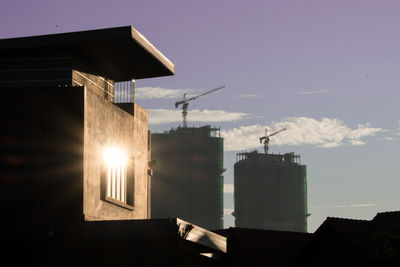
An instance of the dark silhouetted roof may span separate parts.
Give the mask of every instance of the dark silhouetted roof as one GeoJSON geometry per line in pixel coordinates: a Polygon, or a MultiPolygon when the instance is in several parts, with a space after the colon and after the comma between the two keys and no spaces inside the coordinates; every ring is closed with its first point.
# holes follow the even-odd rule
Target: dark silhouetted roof
{"type": "Polygon", "coordinates": [[[188,242],[192,243],[201,250],[205,252],[217,252],[226,253],[226,237],[215,233],[185,221],[178,218],[171,218],[167,219],[155,219],[133,220],[94,221],[85,221],[85,234],[89,237],[93,237],[105,239],[113,239],[148,238],[155,237],[162,238],[175,236],[174,229],[181,231],[185,225],[191,225],[192,227],[188,234],[184,239],[188,242]],[[177,228],[172,227],[176,224],[177,228]]]}
{"type": "Polygon", "coordinates": [[[228,253],[229,261],[233,264],[253,266],[289,266],[292,262],[301,252],[312,238],[313,234],[296,232],[267,230],[240,228],[230,228],[226,229],[213,231],[228,238],[228,253]]]}
{"type": "Polygon", "coordinates": [[[142,35],[135,29],[130,26],[65,33],[36,36],[5,39],[0,39],[0,57],[13,57],[21,55],[28,56],[71,56],[77,58],[97,74],[111,80],[118,81],[165,76],[174,74],[174,65],[142,35]]]}
{"type": "Polygon", "coordinates": [[[400,211],[391,211],[389,212],[385,212],[377,213],[377,214],[373,219],[373,221],[377,221],[389,223],[393,223],[400,224],[400,211]]]}
{"type": "Polygon", "coordinates": [[[386,264],[399,263],[399,257],[400,225],[391,222],[375,220],[360,220],[328,217],[323,223],[315,232],[313,238],[307,246],[305,250],[297,260],[296,265],[301,266],[305,264],[310,266],[387,266],[386,264]]]}

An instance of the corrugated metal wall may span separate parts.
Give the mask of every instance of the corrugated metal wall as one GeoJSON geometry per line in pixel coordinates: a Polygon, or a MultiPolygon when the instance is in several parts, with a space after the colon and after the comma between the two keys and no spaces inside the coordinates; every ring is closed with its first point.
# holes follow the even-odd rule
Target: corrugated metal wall
{"type": "Polygon", "coordinates": [[[0,235],[4,237],[22,237],[52,235],[61,235],[70,232],[80,232],[79,223],[82,219],[83,143],[83,87],[24,88],[2,88],[2,95],[0,99],[0,215],[0,235]]]}
{"type": "Polygon", "coordinates": [[[0,62],[0,87],[6,87],[37,86],[60,86],[71,85],[72,65],[72,58],[65,56],[25,56],[19,53],[13,55],[13,51],[2,52],[0,62]]]}

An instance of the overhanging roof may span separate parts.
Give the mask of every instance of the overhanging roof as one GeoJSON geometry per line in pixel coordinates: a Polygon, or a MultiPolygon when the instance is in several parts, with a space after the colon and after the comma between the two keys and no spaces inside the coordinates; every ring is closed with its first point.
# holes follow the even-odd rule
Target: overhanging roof
{"type": "Polygon", "coordinates": [[[150,78],[171,75],[175,74],[174,64],[169,60],[158,50],[142,35],[137,30],[130,26],[65,33],[25,37],[5,39],[0,39],[0,57],[17,56],[21,54],[25,56],[40,56],[44,55],[55,56],[72,56],[99,75],[115,81],[124,81],[134,79],[150,78]]]}

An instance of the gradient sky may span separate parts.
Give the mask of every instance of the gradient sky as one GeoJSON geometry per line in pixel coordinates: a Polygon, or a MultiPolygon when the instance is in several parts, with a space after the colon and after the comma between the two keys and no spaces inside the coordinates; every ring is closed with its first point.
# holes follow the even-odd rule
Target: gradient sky
{"type": "MultiPolygon", "coordinates": [[[[176,0],[162,1],[71,1],[40,0],[32,1],[2,0],[0,6],[0,38],[4,38],[132,25],[176,65],[176,76],[153,79],[138,80],[136,84],[138,88],[137,103],[149,110],[151,131],[163,131],[179,125],[181,117],[172,104],[185,92],[196,94],[223,85],[228,87],[210,95],[198,99],[190,104],[188,124],[220,126],[225,139],[225,182],[226,186],[225,207],[227,214],[233,207],[232,195],[233,167],[236,150],[260,149],[258,138],[267,126],[274,131],[287,126],[288,130],[271,139],[271,151],[277,153],[293,152],[301,154],[301,160],[308,168],[309,231],[313,232],[328,216],[370,219],[378,212],[400,209],[400,172],[398,151],[400,134],[399,90],[400,84],[400,2],[387,0],[283,1],[231,1],[227,0],[209,1],[176,0]]],[[[233,226],[232,216],[226,215],[224,227],[233,226]]]]}

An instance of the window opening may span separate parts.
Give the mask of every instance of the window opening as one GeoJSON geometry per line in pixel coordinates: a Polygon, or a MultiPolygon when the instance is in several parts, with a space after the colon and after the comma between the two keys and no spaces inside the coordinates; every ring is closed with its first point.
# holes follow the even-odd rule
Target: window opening
{"type": "Polygon", "coordinates": [[[113,147],[109,147],[104,149],[103,154],[104,166],[102,174],[102,199],[122,206],[128,208],[130,208],[126,206],[133,206],[133,196],[132,192],[133,182],[132,171],[128,163],[128,158],[125,152],[121,149],[113,147]]]}

